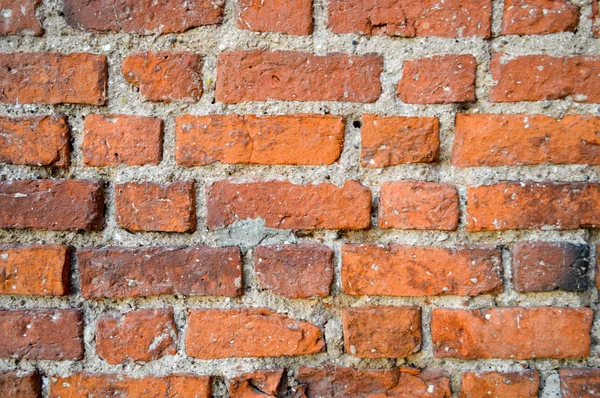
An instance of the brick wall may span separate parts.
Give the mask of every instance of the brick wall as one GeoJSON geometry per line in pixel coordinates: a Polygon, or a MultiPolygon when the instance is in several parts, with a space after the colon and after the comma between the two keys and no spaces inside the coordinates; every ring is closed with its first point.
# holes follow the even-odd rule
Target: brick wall
{"type": "Polygon", "coordinates": [[[0,0],[0,396],[5,397],[405,397],[600,397],[597,261],[600,217],[600,21],[596,0],[162,0],[0,0]]]}

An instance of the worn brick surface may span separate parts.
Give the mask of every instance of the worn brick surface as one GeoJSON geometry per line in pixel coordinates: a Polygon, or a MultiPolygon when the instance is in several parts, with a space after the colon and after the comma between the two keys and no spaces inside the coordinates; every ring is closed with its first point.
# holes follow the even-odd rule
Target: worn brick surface
{"type": "Polygon", "coordinates": [[[571,32],[576,30],[579,22],[579,7],[575,5],[568,0],[505,0],[502,29],[503,34],[529,35],[534,34],[547,34],[570,31],[571,32]]]}
{"type": "Polygon", "coordinates": [[[540,380],[538,372],[533,370],[527,370],[517,373],[483,372],[465,372],[462,376],[459,398],[493,397],[538,398],[538,393],[540,380]]]}
{"type": "Polygon", "coordinates": [[[3,10],[0,14],[0,34],[5,35],[31,35],[40,36],[43,32],[42,26],[39,20],[36,16],[36,9],[42,0],[0,0],[0,10],[3,10]]]}
{"type": "Polygon", "coordinates": [[[294,35],[308,35],[312,32],[313,26],[313,18],[312,14],[313,6],[312,1],[308,0],[264,0],[260,1],[252,0],[241,0],[237,5],[237,15],[236,26],[241,29],[246,29],[261,32],[279,32],[294,35]]]}
{"type": "Polygon", "coordinates": [[[38,398],[41,396],[42,390],[41,386],[42,382],[39,374],[35,372],[32,372],[21,374],[16,371],[6,372],[0,373],[0,392],[4,398],[38,398]]]}
{"type": "Polygon", "coordinates": [[[576,398],[580,397],[585,398],[590,398],[598,395],[600,391],[600,371],[595,368],[568,368],[564,369],[560,369],[559,371],[561,390],[561,396],[564,398],[576,398]]]}

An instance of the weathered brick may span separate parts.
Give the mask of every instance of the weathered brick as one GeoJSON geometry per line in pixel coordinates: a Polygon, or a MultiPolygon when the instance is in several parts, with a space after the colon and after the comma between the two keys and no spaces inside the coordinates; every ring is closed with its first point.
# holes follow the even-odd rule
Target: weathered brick
{"type": "Polygon", "coordinates": [[[70,131],[66,116],[41,116],[39,117],[22,117],[16,118],[0,117],[0,163],[39,166],[51,166],[64,168],[69,166],[69,141],[70,131]]]}
{"type": "Polygon", "coordinates": [[[119,374],[102,374],[76,373],[67,377],[51,377],[49,398],[80,397],[104,397],[108,396],[121,397],[143,397],[168,398],[172,397],[183,398],[210,398],[212,394],[212,387],[211,378],[207,376],[200,376],[193,374],[173,374],[161,377],[153,376],[148,376],[136,379],[119,374]]]}
{"type": "Polygon", "coordinates": [[[579,164],[600,165],[600,137],[596,134],[600,127],[600,118],[592,115],[568,115],[559,120],[544,115],[460,114],[456,115],[456,127],[452,157],[452,165],[460,167],[493,166],[537,165],[546,163],[563,164],[579,164]]]}
{"type": "Polygon", "coordinates": [[[148,247],[136,248],[98,247],[84,248],[77,251],[82,296],[88,299],[143,297],[159,295],[214,296],[236,297],[242,294],[242,261],[240,249],[236,247],[213,248],[206,246],[194,246],[190,247],[148,247]]]}
{"type": "Polygon", "coordinates": [[[85,0],[64,0],[64,13],[67,23],[74,28],[96,32],[117,32],[134,33],[143,35],[173,33],[180,33],[192,28],[207,25],[219,24],[223,21],[224,0],[201,0],[187,1],[184,6],[179,0],[163,0],[159,1],[147,0],[96,0],[92,2],[85,0]]]}
{"type": "Polygon", "coordinates": [[[129,312],[125,314],[111,313],[103,315],[98,319],[96,327],[96,349],[97,355],[105,360],[110,364],[117,364],[132,361],[148,361],[155,360],[167,355],[173,355],[177,353],[176,341],[177,333],[172,309],[143,309],[129,312]]]}
{"type": "Polygon", "coordinates": [[[188,355],[201,359],[213,359],[235,357],[265,357],[290,356],[314,354],[323,351],[325,344],[323,335],[320,329],[311,323],[296,320],[264,308],[241,308],[232,310],[212,309],[188,309],[186,339],[186,351],[188,355]]]}
{"type": "Polygon", "coordinates": [[[115,200],[117,225],[134,232],[145,231],[180,232],[186,232],[193,231],[196,226],[194,181],[179,181],[164,185],[148,182],[136,183],[132,182],[115,185],[115,200]]]}
{"type": "Polygon", "coordinates": [[[439,138],[439,123],[437,117],[387,117],[370,114],[363,114],[361,134],[362,140],[361,163],[362,167],[377,168],[408,163],[431,163],[438,160],[440,143],[439,138]]]}
{"type": "Polygon", "coordinates": [[[268,245],[256,247],[254,257],[255,270],[260,288],[271,290],[276,294],[295,299],[302,299],[318,297],[325,297],[329,295],[332,282],[334,269],[333,258],[333,250],[326,246],[311,244],[297,244],[287,245],[268,245]]]}
{"type": "Polygon", "coordinates": [[[472,232],[492,230],[532,229],[559,230],[596,227],[600,225],[600,184],[590,183],[550,183],[528,182],[508,182],[486,186],[468,187],[467,212],[467,231],[472,232]]]}
{"type": "Polygon", "coordinates": [[[459,102],[470,102],[475,101],[475,83],[477,64],[475,57],[471,55],[444,55],[428,58],[423,58],[404,62],[402,77],[398,85],[398,96],[404,103],[427,104],[443,104],[459,102]]]}
{"type": "Polygon", "coordinates": [[[599,1],[597,0],[592,0],[592,24],[593,35],[596,37],[600,37],[600,8],[599,1]]]}
{"type": "Polygon", "coordinates": [[[379,215],[379,227],[386,229],[392,228],[414,230],[456,230],[458,225],[459,211],[459,198],[457,188],[452,185],[421,181],[399,181],[395,182],[387,182],[382,185],[380,196],[379,215]]]}
{"type": "Polygon", "coordinates": [[[361,358],[397,358],[406,357],[420,350],[422,337],[421,328],[421,309],[417,307],[402,307],[380,306],[378,307],[344,308],[342,312],[342,316],[345,351],[351,355],[361,358]]]}
{"type": "Polygon", "coordinates": [[[263,0],[259,1],[253,0],[240,0],[237,5],[237,14],[236,25],[238,28],[261,32],[277,32],[294,35],[307,35],[311,34],[313,28],[312,5],[312,0],[263,0]]]}
{"type": "Polygon", "coordinates": [[[305,392],[307,398],[331,397],[359,398],[368,396],[377,397],[408,397],[431,398],[448,398],[452,396],[450,386],[450,379],[439,371],[427,369],[423,371],[412,368],[398,368],[383,370],[359,370],[355,369],[329,366],[322,368],[313,368],[301,366],[296,373],[296,379],[307,386],[305,392]]]}
{"type": "Polygon", "coordinates": [[[482,372],[467,372],[463,373],[459,398],[495,397],[528,398],[537,398],[540,381],[538,371],[534,370],[525,370],[518,373],[482,372]]]}
{"type": "Polygon", "coordinates": [[[498,102],[536,101],[561,99],[571,96],[575,102],[592,103],[600,103],[600,58],[591,56],[553,57],[546,55],[530,55],[515,57],[509,57],[500,53],[495,53],[492,57],[490,67],[493,79],[498,83],[490,89],[489,102],[498,102]]]}
{"type": "Polygon", "coordinates": [[[36,9],[42,0],[0,0],[0,35],[29,35],[42,36],[43,30],[40,22],[36,16],[36,9]]]}
{"type": "Polygon", "coordinates": [[[561,398],[589,398],[598,397],[600,393],[600,370],[595,368],[568,368],[559,370],[561,393],[561,398]]]}
{"type": "Polygon", "coordinates": [[[502,29],[502,34],[529,35],[539,35],[563,32],[575,32],[579,23],[579,7],[566,0],[505,0],[502,29]]]}
{"type": "Polygon", "coordinates": [[[106,101],[106,95],[108,75],[106,57],[102,55],[83,53],[62,54],[49,52],[39,53],[8,53],[0,54],[0,103],[17,104],[23,104],[44,103],[49,104],[68,103],[98,105],[104,105],[106,101]]]}
{"type": "Polygon", "coordinates": [[[239,398],[280,397],[285,396],[286,381],[284,378],[285,369],[273,369],[271,370],[260,370],[250,373],[245,373],[230,380],[229,395],[232,398],[239,398]]]}
{"type": "Polygon", "coordinates": [[[19,229],[31,228],[53,230],[101,230],[104,226],[104,198],[103,187],[101,183],[82,180],[43,180],[24,180],[0,181],[0,208],[4,210],[0,212],[0,228],[19,229]]]}
{"type": "Polygon", "coordinates": [[[0,294],[41,295],[53,295],[58,296],[67,294],[69,290],[69,266],[70,260],[68,247],[61,245],[32,245],[10,244],[8,245],[0,245],[0,294]]]}
{"type": "Polygon", "coordinates": [[[590,331],[594,312],[588,308],[544,307],[529,308],[513,307],[503,307],[475,310],[433,309],[431,327],[434,355],[439,358],[451,357],[468,359],[493,358],[510,359],[514,360],[536,358],[575,358],[588,357],[590,350],[590,331]]]}
{"type": "Polygon", "coordinates": [[[38,398],[42,397],[42,381],[40,375],[36,372],[23,373],[16,371],[11,371],[9,372],[0,373],[0,395],[5,398],[38,398]]]}
{"type": "Polygon", "coordinates": [[[143,165],[156,165],[162,160],[162,149],[163,123],[161,119],[150,117],[123,115],[104,115],[95,114],[86,116],[82,148],[84,164],[91,166],[116,166],[122,164],[130,166],[143,165]]]}
{"type": "Polygon", "coordinates": [[[336,34],[351,33],[359,33],[373,35],[384,35],[408,37],[434,36],[459,38],[476,36],[485,38],[489,38],[490,34],[492,14],[492,5],[490,0],[447,0],[442,3],[436,0],[423,0],[419,1],[405,0],[331,0],[328,5],[329,13],[329,28],[336,34]]]}
{"type": "Polygon", "coordinates": [[[203,61],[201,56],[188,52],[162,52],[150,52],[138,53],[127,57],[123,60],[122,71],[126,81],[139,88],[141,94],[146,100],[151,101],[167,102],[180,101],[191,103],[199,100],[202,94],[202,70],[203,61]]]}
{"type": "Polygon", "coordinates": [[[341,153],[344,140],[344,121],[342,117],[327,115],[311,115],[305,114],[258,117],[251,115],[221,115],[199,116],[186,115],[176,118],[176,159],[178,164],[186,166],[202,166],[217,162],[232,164],[241,163],[245,164],[290,165],[329,165],[337,161],[341,153]]]}
{"type": "Polygon", "coordinates": [[[274,100],[303,101],[344,101],[370,103],[378,99],[382,90],[380,76],[383,69],[383,60],[380,55],[370,54],[355,56],[339,53],[331,53],[325,56],[318,56],[311,53],[288,51],[234,51],[218,54],[217,69],[216,98],[219,102],[230,103],[274,100]]]}
{"type": "Polygon", "coordinates": [[[356,180],[346,182],[341,188],[329,183],[324,183],[309,185],[297,185],[284,181],[273,181],[242,183],[235,183],[228,181],[217,181],[208,189],[207,212],[207,225],[212,230],[246,219],[263,219],[267,227],[297,229],[364,229],[370,227],[371,199],[371,191],[356,180]]]}
{"type": "Polygon", "coordinates": [[[342,248],[342,282],[344,293],[352,295],[419,296],[452,295],[472,296],[502,292],[502,279],[500,275],[501,261],[501,253],[499,249],[481,246],[464,246],[452,248],[432,247],[420,247],[401,245],[355,244],[345,244],[342,248]]]}
{"type": "Polygon", "coordinates": [[[72,309],[31,309],[27,310],[0,310],[0,358],[11,358],[41,360],[78,360],[83,358],[84,347],[83,342],[83,317],[80,311],[72,309]]]}
{"type": "Polygon", "coordinates": [[[513,283],[515,290],[522,292],[548,292],[557,289],[568,291],[586,291],[588,286],[589,250],[588,245],[560,242],[544,242],[528,241],[516,243],[512,249],[512,265],[513,283]]]}

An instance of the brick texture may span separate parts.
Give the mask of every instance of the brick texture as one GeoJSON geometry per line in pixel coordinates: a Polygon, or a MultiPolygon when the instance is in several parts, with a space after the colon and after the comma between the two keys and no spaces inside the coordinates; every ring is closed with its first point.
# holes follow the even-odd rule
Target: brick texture
{"type": "Polygon", "coordinates": [[[42,0],[0,0],[0,10],[3,10],[0,14],[0,35],[30,35],[41,36],[43,32],[42,26],[39,20],[36,16],[36,9],[40,4],[42,0]]]}
{"type": "Polygon", "coordinates": [[[561,395],[563,398],[592,397],[597,396],[600,389],[600,372],[594,368],[567,368],[565,369],[560,369],[559,374],[560,379],[561,395]]]}
{"type": "Polygon", "coordinates": [[[0,392],[4,398],[38,398],[42,395],[42,390],[41,386],[42,382],[39,374],[34,372],[19,374],[19,372],[14,371],[10,372],[6,372],[0,373],[0,392]]]}
{"type": "Polygon", "coordinates": [[[313,26],[312,7],[313,9],[312,1],[308,0],[264,0],[260,1],[250,0],[241,0],[237,5],[238,12],[237,16],[236,25],[238,28],[261,32],[277,32],[294,35],[308,35],[312,32],[313,26]]]}
{"type": "Polygon", "coordinates": [[[462,377],[459,398],[492,397],[538,398],[539,384],[539,372],[532,370],[526,370],[519,373],[483,372],[465,372],[462,377]]]}
{"type": "Polygon", "coordinates": [[[579,7],[573,4],[568,0],[506,0],[504,3],[504,10],[502,28],[502,34],[529,35],[539,34],[539,35],[562,32],[572,32],[576,30],[579,22],[579,7]]]}

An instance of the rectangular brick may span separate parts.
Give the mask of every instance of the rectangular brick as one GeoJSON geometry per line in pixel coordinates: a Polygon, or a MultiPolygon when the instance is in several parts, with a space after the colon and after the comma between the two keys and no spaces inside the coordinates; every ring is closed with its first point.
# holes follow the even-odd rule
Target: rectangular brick
{"type": "Polygon", "coordinates": [[[42,25],[36,16],[36,9],[40,4],[42,0],[0,0],[0,10],[3,10],[0,14],[0,35],[28,35],[41,36],[43,33],[42,25]]]}
{"type": "Polygon", "coordinates": [[[568,368],[559,370],[561,397],[564,398],[591,398],[599,395],[600,389],[600,369],[594,368],[568,368]]]}
{"type": "Polygon", "coordinates": [[[575,244],[564,242],[523,241],[515,243],[511,251],[512,255],[512,272],[514,289],[520,292],[549,292],[557,289],[567,291],[587,291],[588,283],[589,256],[590,250],[586,244],[575,244]]]}
{"type": "Polygon", "coordinates": [[[404,103],[421,104],[444,104],[460,102],[475,102],[475,87],[477,64],[475,57],[471,55],[444,55],[427,58],[422,58],[404,62],[402,77],[398,85],[398,96],[404,103]]]}
{"type": "Polygon", "coordinates": [[[108,75],[106,57],[102,55],[83,53],[62,54],[49,52],[40,53],[8,53],[0,54],[0,87],[4,88],[0,92],[0,103],[17,104],[32,104],[39,103],[52,104],[67,103],[97,105],[105,105],[108,75]]]}
{"type": "Polygon", "coordinates": [[[388,117],[369,114],[363,114],[361,133],[362,140],[361,163],[362,167],[378,168],[409,163],[431,163],[438,160],[440,143],[439,138],[439,123],[437,117],[400,117],[394,116],[388,117]]]}
{"type": "Polygon", "coordinates": [[[249,219],[262,219],[267,227],[294,229],[364,229],[370,227],[371,205],[371,191],[356,181],[352,180],[347,182],[341,188],[329,183],[324,183],[309,185],[297,185],[284,181],[273,181],[242,183],[235,183],[228,181],[218,181],[208,188],[207,213],[208,227],[212,230],[230,225],[238,221],[249,219]]]}
{"type": "Polygon", "coordinates": [[[457,229],[459,218],[459,198],[457,189],[453,185],[421,181],[405,181],[387,182],[383,184],[380,192],[379,215],[379,227],[385,229],[393,228],[411,230],[447,230],[452,231],[457,229]]]}
{"type": "Polygon", "coordinates": [[[544,307],[531,308],[509,307],[474,310],[433,309],[431,325],[434,355],[439,358],[451,357],[467,359],[480,359],[495,358],[516,360],[538,358],[586,358],[590,352],[590,332],[593,319],[593,311],[588,308],[544,307]]]}
{"type": "Polygon", "coordinates": [[[68,294],[69,288],[70,252],[68,246],[58,245],[32,245],[11,244],[7,245],[0,245],[0,294],[41,295],[52,295],[59,296],[68,294]]]}
{"type": "Polygon", "coordinates": [[[38,117],[20,117],[16,118],[0,117],[0,163],[37,166],[50,166],[62,168],[69,167],[69,141],[70,131],[66,116],[40,116],[38,117]]]}
{"type": "Polygon", "coordinates": [[[93,114],[85,116],[83,143],[81,149],[83,153],[83,160],[86,165],[99,167],[106,166],[116,166],[122,164],[129,166],[156,165],[162,160],[163,120],[152,117],[148,117],[125,115],[105,115],[93,114]]]}
{"type": "Polygon", "coordinates": [[[344,340],[344,346],[346,353],[359,358],[400,358],[409,356],[419,351],[421,347],[422,334],[421,329],[421,309],[417,307],[403,307],[379,306],[374,307],[342,308],[342,317],[344,340]]]}
{"type": "Polygon", "coordinates": [[[0,394],[6,398],[38,398],[42,397],[42,381],[38,372],[31,372],[25,373],[18,371],[10,371],[6,372],[0,373],[0,394]]]}
{"type": "Polygon", "coordinates": [[[338,116],[301,114],[257,117],[253,115],[220,115],[198,116],[187,115],[176,118],[176,159],[178,164],[186,166],[203,166],[218,162],[226,164],[304,165],[329,165],[337,161],[341,154],[344,140],[344,119],[338,116]]]}
{"type": "Polygon", "coordinates": [[[419,247],[403,245],[359,244],[345,244],[342,248],[342,279],[343,291],[350,295],[418,296],[453,295],[472,296],[502,292],[502,279],[500,274],[501,262],[501,253],[499,249],[482,246],[465,246],[452,248],[432,247],[419,247]]]}
{"type": "Polygon", "coordinates": [[[318,353],[324,350],[325,344],[323,334],[319,328],[311,323],[295,320],[285,315],[276,313],[264,308],[239,308],[226,310],[220,309],[190,309],[187,316],[186,351],[189,356],[201,359],[214,359],[236,357],[269,357],[305,355],[318,353]]]}
{"type": "Polygon", "coordinates": [[[509,35],[539,35],[563,32],[575,32],[579,23],[579,7],[573,4],[568,0],[505,0],[502,27],[502,34],[509,35]]]}
{"type": "Polygon", "coordinates": [[[83,358],[84,347],[83,340],[83,315],[80,311],[72,309],[31,309],[27,310],[0,310],[0,358],[10,358],[40,360],[79,360],[83,358]]]}
{"type": "Polygon", "coordinates": [[[256,246],[254,254],[254,266],[259,285],[263,289],[268,289],[279,295],[294,299],[303,299],[328,296],[334,277],[333,250],[327,246],[312,244],[284,244],[280,245],[272,245],[256,246]]]}
{"type": "Polygon", "coordinates": [[[0,228],[15,229],[24,229],[29,228],[51,230],[84,230],[95,231],[104,228],[104,198],[103,185],[97,182],[81,180],[42,180],[22,180],[0,181],[0,208],[4,210],[0,212],[0,228]]]}
{"type": "MultiPolygon", "coordinates": [[[[260,396],[273,397],[283,397],[287,395],[287,372],[282,367],[268,370],[260,370],[253,372],[247,372],[228,380],[229,388],[229,398],[244,398],[260,396]]],[[[292,395],[294,390],[292,389],[292,395]]]]}
{"type": "Polygon", "coordinates": [[[252,50],[226,52],[218,55],[217,68],[216,97],[217,101],[228,103],[275,100],[294,101],[343,101],[369,103],[374,102],[379,98],[382,89],[380,75],[383,69],[383,59],[377,54],[355,56],[339,53],[332,53],[325,56],[319,56],[309,53],[286,51],[268,51],[252,50]]]}
{"type": "Polygon", "coordinates": [[[463,373],[460,391],[459,398],[492,397],[538,398],[540,380],[538,370],[523,370],[525,371],[511,373],[489,372],[467,372],[463,373]]]}
{"type": "Polygon", "coordinates": [[[559,120],[543,115],[457,114],[455,135],[452,156],[452,165],[460,167],[495,166],[538,165],[547,163],[560,164],[577,164],[600,165],[600,138],[597,133],[600,129],[600,118],[592,115],[568,115],[559,120]]]}
{"type": "Polygon", "coordinates": [[[467,231],[471,232],[501,230],[526,229],[561,230],[583,228],[594,228],[600,226],[600,184],[592,183],[550,183],[528,182],[508,182],[486,186],[468,187],[467,212],[467,231]]]}
{"type": "Polygon", "coordinates": [[[312,0],[288,0],[284,1],[276,0],[263,0],[259,2],[252,0],[240,0],[238,4],[236,24],[237,28],[261,32],[277,32],[294,35],[308,35],[312,33],[313,27],[313,7],[312,0]]]}
{"type": "Polygon", "coordinates": [[[151,397],[204,398],[210,398],[212,394],[212,384],[210,376],[201,376],[193,374],[173,374],[166,376],[148,376],[140,378],[133,378],[118,374],[105,374],[75,373],[70,376],[64,377],[50,377],[49,398],[79,397],[106,397],[110,396],[117,397],[151,397]]]}
{"type": "Polygon", "coordinates": [[[79,249],[76,254],[79,266],[82,296],[88,299],[143,297],[159,295],[212,296],[236,297],[242,294],[242,261],[240,249],[236,247],[214,248],[205,246],[179,247],[145,247],[139,248],[95,247],[79,249]]]}
{"type": "Polygon", "coordinates": [[[138,183],[134,182],[115,184],[115,201],[117,225],[134,232],[147,231],[176,232],[189,232],[195,230],[196,225],[195,204],[195,190],[193,181],[178,181],[164,185],[148,182],[138,183]]]}
{"type": "Polygon", "coordinates": [[[600,103],[600,57],[587,56],[553,57],[546,55],[532,55],[512,57],[496,52],[492,57],[490,68],[493,79],[498,83],[490,89],[489,102],[507,102],[552,100],[561,99],[571,96],[575,102],[600,103]]]}
{"type": "Polygon", "coordinates": [[[328,5],[329,15],[329,27],[335,34],[355,33],[409,37],[435,36],[457,38],[474,36],[478,37],[489,38],[491,29],[492,11],[491,0],[446,0],[442,3],[437,0],[331,0],[328,5]]]}
{"type": "Polygon", "coordinates": [[[180,33],[196,27],[221,23],[223,18],[224,0],[202,0],[186,2],[184,7],[180,0],[120,0],[116,2],[112,0],[96,0],[92,2],[85,0],[64,0],[64,6],[63,10],[66,21],[71,27],[94,32],[121,32],[145,35],[173,33],[180,33]]]}

